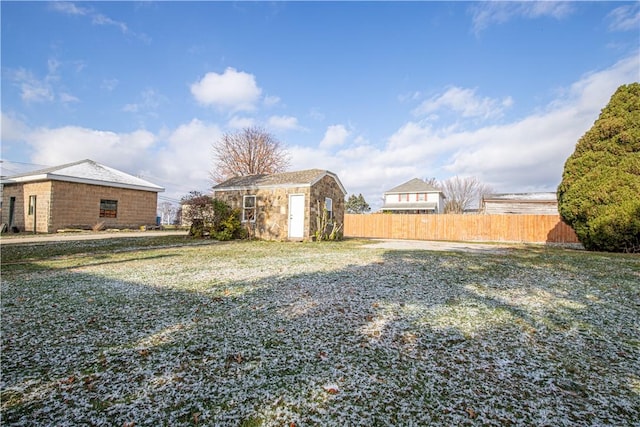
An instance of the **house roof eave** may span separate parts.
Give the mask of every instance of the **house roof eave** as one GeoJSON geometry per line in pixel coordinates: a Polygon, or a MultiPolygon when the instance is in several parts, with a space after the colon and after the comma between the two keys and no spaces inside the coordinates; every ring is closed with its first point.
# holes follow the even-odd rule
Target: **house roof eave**
{"type": "Polygon", "coordinates": [[[155,192],[157,193],[166,191],[163,187],[155,186],[147,186],[124,183],[90,179],[47,173],[41,174],[26,176],[21,176],[2,180],[2,184],[14,184],[34,182],[45,181],[55,181],[70,182],[91,185],[103,186],[129,189],[155,192]]]}
{"type": "Polygon", "coordinates": [[[381,210],[437,210],[437,203],[430,202],[426,203],[410,203],[404,202],[406,203],[387,203],[382,206],[381,210]]]}
{"type": "Polygon", "coordinates": [[[253,191],[261,189],[288,188],[305,188],[313,186],[326,176],[330,176],[336,183],[345,197],[347,193],[345,188],[335,173],[326,170],[312,169],[311,170],[288,172],[280,174],[264,175],[260,175],[232,178],[222,183],[215,185],[212,189],[214,194],[219,191],[253,191]],[[304,180],[296,180],[288,182],[282,182],[271,178],[284,175],[305,174],[310,174],[315,172],[317,174],[304,180]],[[231,185],[224,185],[226,182],[231,182],[231,185]],[[237,184],[243,181],[247,184],[237,184]]]}

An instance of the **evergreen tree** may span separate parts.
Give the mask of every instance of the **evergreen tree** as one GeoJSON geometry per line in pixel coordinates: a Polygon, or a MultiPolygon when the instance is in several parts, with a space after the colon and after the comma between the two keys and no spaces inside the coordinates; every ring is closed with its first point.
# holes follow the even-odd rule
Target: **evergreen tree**
{"type": "Polygon", "coordinates": [[[640,82],[619,87],[592,127],[578,141],[574,152],[566,161],[561,182],[558,189],[558,207],[562,219],[574,229],[581,242],[587,249],[617,252],[640,252],[640,82]]]}
{"type": "Polygon", "coordinates": [[[371,211],[371,209],[369,205],[366,201],[361,193],[357,197],[353,193],[348,199],[345,206],[347,213],[356,214],[360,214],[371,211]]]}

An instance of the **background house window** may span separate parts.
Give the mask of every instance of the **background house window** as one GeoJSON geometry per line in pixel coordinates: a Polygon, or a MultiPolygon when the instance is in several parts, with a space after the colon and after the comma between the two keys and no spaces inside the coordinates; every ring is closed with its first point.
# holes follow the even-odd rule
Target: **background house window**
{"type": "Polygon", "coordinates": [[[331,221],[333,217],[332,200],[332,199],[327,197],[326,199],[325,197],[325,208],[327,211],[327,217],[329,221],[331,221]]]}
{"type": "Polygon", "coordinates": [[[418,193],[417,196],[417,200],[420,201],[425,201],[426,199],[426,194],[424,193],[418,193]]]}
{"type": "Polygon", "coordinates": [[[243,222],[249,221],[250,222],[255,222],[256,214],[256,195],[243,196],[243,219],[242,217],[243,222]]]}
{"type": "Polygon", "coordinates": [[[102,199],[100,202],[100,210],[99,217],[104,218],[117,218],[117,200],[110,200],[102,199]]]}
{"type": "Polygon", "coordinates": [[[30,195],[29,198],[28,215],[34,215],[35,213],[36,200],[36,196],[34,195],[30,195]]]}

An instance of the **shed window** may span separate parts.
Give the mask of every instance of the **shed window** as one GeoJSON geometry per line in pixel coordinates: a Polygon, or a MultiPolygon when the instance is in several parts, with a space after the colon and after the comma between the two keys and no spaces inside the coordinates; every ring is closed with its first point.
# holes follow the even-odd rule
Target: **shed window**
{"type": "Polygon", "coordinates": [[[325,208],[327,211],[327,216],[329,221],[333,219],[332,199],[327,197],[326,199],[325,197],[325,208]]]}
{"type": "Polygon", "coordinates": [[[243,216],[242,218],[243,222],[255,222],[256,216],[256,195],[248,195],[243,197],[243,216]]]}
{"type": "Polygon", "coordinates": [[[100,210],[99,217],[104,218],[117,218],[117,200],[111,200],[101,199],[100,204],[100,210]]]}
{"type": "Polygon", "coordinates": [[[28,215],[34,215],[35,213],[36,201],[36,197],[35,195],[31,195],[29,196],[28,215]]]}

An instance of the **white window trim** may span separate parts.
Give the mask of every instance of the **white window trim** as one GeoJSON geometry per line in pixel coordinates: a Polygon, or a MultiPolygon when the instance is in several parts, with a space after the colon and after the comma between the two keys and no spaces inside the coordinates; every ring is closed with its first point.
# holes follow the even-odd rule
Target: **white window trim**
{"type": "Polygon", "coordinates": [[[256,195],[244,195],[243,198],[242,220],[242,222],[255,222],[256,220],[257,206],[257,199],[256,195]],[[246,200],[250,198],[253,198],[253,206],[251,207],[247,207],[246,204],[246,200]],[[247,210],[251,210],[249,209],[253,210],[253,217],[249,219],[246,218],[246,214],[247,210]]]}

